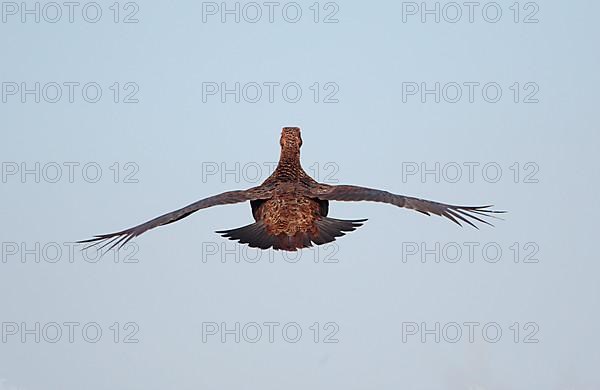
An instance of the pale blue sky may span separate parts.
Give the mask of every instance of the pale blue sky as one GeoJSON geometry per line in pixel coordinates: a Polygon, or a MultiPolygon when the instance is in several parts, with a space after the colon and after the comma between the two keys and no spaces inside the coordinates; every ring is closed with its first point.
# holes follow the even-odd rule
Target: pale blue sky
{"type": "MultiPolygon", "coordinates": [[[[600,387],[597,327],[598,320],[597,181],[599,56],[597,48],[599,4],[592,1],[561,2],[552,0],[521,10],[516,24],[510,2],[498,2],[504,16],[498,23],[486,23],[477,7],[473,23],[426,20],[408,14],[403,24],[401,1],[320,3],[319,23],[314,23],[314,2],[299,2],[303,14],[299,23],[286,23],[277,7],[273,24],[267,21],[267,8],[258,24],[209,16],[202,23],[202,2],[139,3],[135,23],[114,23],[111,3],[101,3],[102,17],[98,23],[85,22],[78,7],[70,24],[66,7],[58,23],[25,21],[5,2],[0,27],[0,79],[6,100],[0,102],[2,181],[0,289],[0,314],[4,338],[0,346],[1,389],[250,389],[361,388],[456,389],[588,389],[600,387]],[[110,253],[97,263],[88,263],[78,251],[71,259],[64,243],[128,227],[211,194],[258,184],[229,175],[203,177],[203,166],[251,167],[278,160],[280,127],[300,125],[303,137],[302,160],[306,169],[319,166],[319,177],[457,204],[491,204],[510,213],[493,228],[460,228],[445,220],[379,204],[331,204],[330,215],[339,218],[370,218],[365,225],[320,252],[306,251],[295,264],[276,252],[251,264],[245,252],[224,253],[237,247],[213,231],[247,225],[252,219],[248,204],[207,209],[180,222],[150,232],[136,239],[138,263],[115,263],[110,253]],[[303,330],[301,341],[291,344],[278,333],[270,344],[265,333],[259,343],[220,341],[219,334],[202,339],[203,323],[295,323],[303,330]],[[456,343],[403,335],[403,324],[424,323],[429,327],[479,322],[474,344],[464,337],[456,343]],[[225,83],[231,89],[237,81],[250,93],[255,83],[262,85],[262,101],[221,102],[220,95],[203,97],[203,83],[225,83]],[[403,102],[403,84],[414,83],[432,88],[437,81],[450,94],[454,82],[464,86],[462,100],[456,103],[410,96],[403,102]],[[415,244],[451,248],[457,243],[464,253],[456,264],[406,254],[415,244]],[[456,165],[465,168],[459,181],[403,175],[403,167],[434,167],[437,161],[449,176],[456,165]],[[503,91],[499,103],[487,103],[478,88],[471,104],[464,83],[496,83],[503,91]],[[299,84],[303,95],[297,103],[287,103],[279,89],[270,103],[264,83],[299,84]],[[51,323],[59,323],[64,334],[56,344],[47,341],[54,333],[42,334],[39,344],[20,325],[33,329],[37,321],[51,333],[51,323]],[[63,251],[56,263],[47,262],[52,253],[28,255],[22,264],[20,244],[52,250],[55,242],[63,251]],[[95,82],[103,92],[97,104],[84,101],[80,86],[95,82]],[[83,340],[80,327],[93,322],[104,332],[98,343],[83,340]],[[497,344],[482,339],[480,329],[491,322],[504,332],[497,344]],[[479,250],[487,244],[503,250],[497,263],[486,262],[479,250]],[[81,170],[86,163],[90,169],[102,168],[102,177],[95,183],[86,182],[81,170]],[[30,95],[21,103],[21,82],[30,89],[40,82],[40,104],[30,95]],[[502,168],[502,176],[493,184],[480,170],[485,165],[502,168]],[[127,322],[136,323],[138,344],[124,343],[127,322]],[[538,343],[524,343],[526,322],[535,324],[538,343]],[[62,85],[63,96],[56,104],[47,101],[54,83],[62,85]],[[337,343],[323,343],[328,322],[335,323],[337,343]],[[32,173],[21,179],[22,162],[32,169],[40,162],[39,184],[32,173]],[[73,344],[69,342],[65,322],[80,322],[73,344]],[[466,242],[478,247],[473,264],[468,261],[466,242]],[[137,88],[138,103],[123,104],[122,99],[137,88]],[[66,82],[76,82],[73,104],[68,101],[66,82]],[[523,257],[534,251],[538,263],[522,264],[523,257]],[[49,184],[58,164],[64,176],[49,184]],[[467,164],[475,164],[473,180],[467,180],[467,164]],[[339,23],[321,23],[333,11],[339,23]],[[533,11],[539,23],[521,23],[533,11]],[[533,90],[538,103],[521,102],[533,90]],[[322,102],[334,90],[337,103],[322,102]],[[115,321],[119,323],[118,343],[113,343],[115,321]],[[320,326],[317,344],[313,341],[315,321],[320,326]],[[519,83],[519,102],[515,104],[514,83],[519,83]],[[123,183],[130,172],[138,183],[123,183]],[[68,163],[74,168],[73,181],[68,179],[68,163]],[[513,262],[517,246],[521,262],[513,262]],[[514,322],[520,330],[515,344],[514,322]]],[[[120,2],[119,20],[137,9],[120,2]]]]}

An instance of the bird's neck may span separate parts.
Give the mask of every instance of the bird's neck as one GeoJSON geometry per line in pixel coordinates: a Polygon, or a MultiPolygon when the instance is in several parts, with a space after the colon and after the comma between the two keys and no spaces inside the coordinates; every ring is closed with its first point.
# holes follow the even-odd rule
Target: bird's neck
{"type": "Polygon", "coordinates": [[[285,148],[284,146],[281,150],[278,166],[296,166],[300,167],[300,152],[299,148],[285,148]]]}
{"type": "Polygon", "coordinates": [[[300,161],[300,153],[299,148],[282,148],[279,161],[275,172],[277,177],[281,179],[285,178],[290,179],[294,179],[298,176],[303,172],[300,161]]]}

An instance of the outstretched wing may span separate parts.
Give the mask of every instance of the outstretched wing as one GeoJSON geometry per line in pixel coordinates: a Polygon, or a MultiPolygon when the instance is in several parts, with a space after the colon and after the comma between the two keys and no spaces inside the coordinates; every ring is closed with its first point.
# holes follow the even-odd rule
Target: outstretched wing
{"type": "Polygon", "coordinates": [[[504,211],[496,211],[488,209],[493,206],[459,206],[446,204],[417,198],[394,194],[386,191],[350,185],[343,185],[333,186],[321,184],[313,192],[313,196],[319,199],[335,201],[368,201],[381,202],[395,205],[401,207],[415,210],[421,213],[428,215],[434,214],[445,217],[461,226],[461,221],[477,228],[472,220],[494,226],[483,218],[498,218],[493,214],[504,213],[504,211]]]}
{"type": "Polygon", "coordinates": [[[245,190],[229,191],[200,200],[182,208],[163,215],[134,227],[117,232],[107,234],[97,235],[93,238],[86,240],[77,241],[77,243],[85,243],[90,244],[83,249],[102,244],[99,249],[111,244],[110,249],[118,245],[120,248],[135,237],[140,235],[151,229],[172,223],[184,218],[199,210],[219,205],[231,204],[238,203],[250,200],[263,199],[270,197],[267,191],[263,191],[258,187],[245,190]]]}

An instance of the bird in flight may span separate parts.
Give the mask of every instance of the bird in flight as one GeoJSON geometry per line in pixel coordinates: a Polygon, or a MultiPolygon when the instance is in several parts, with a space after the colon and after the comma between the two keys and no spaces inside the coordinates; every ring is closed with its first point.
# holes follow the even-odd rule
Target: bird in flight
{"type": "Polygon", "coordinates": [[[400,207],[411,209],[426,215],[433,214],[444,217],[461,226],[461,222],[476,227],[477,222],[491,225],[486,219],[503,212],[491,210],[489,206],[457,206],[396,194],[381,190],[351,185],[330,185],[317,182],[304,171],[300,162],[301,135],[299,127],[283,127],[280,139],[281,152],[279,161],[275,170],[261,185],[245,190],[230,191],[205,198],[196,202],[133,227],[113,233],[98,235],[93,238],[77,242],[88,244],[84,249],[98,245],[100,249],[110,244],[109,250],[115,247],[120,248],[132,239],[154,228],[178,221],[202,209],[220,205],[239,203],[249,201],[255,222],[249,225],[229,230],[217,231],[222,236],[256,248],[292,251],[303,248],[329,243],[362,225],[367,219],[347,220],[328,217],[329,201],[367,201],[388,203],[400,207]]]}

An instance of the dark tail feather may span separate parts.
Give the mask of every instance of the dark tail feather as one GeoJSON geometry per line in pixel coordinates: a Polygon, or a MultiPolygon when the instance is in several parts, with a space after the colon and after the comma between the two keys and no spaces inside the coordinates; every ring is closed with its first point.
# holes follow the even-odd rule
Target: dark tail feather
{"type": "Polygon", "coordinates": [[[326,217],[323,217],[315,222],[317,229],[316,235],[312,235],[311,239],[315,244],[320,245],[334,241],[337,237],[344,236],[346,232],[354,231],[358,227],[362,226],[367,219],[353,220],[344,220],[326,217]]]}
{"type": "Polygon", "coordinates": [[[251,247],[263,249],[267,249],[273,246],[277,242],[276,238],[267,232],[262,221],[259,221],[249,225],[234,229],[215,232],[231,240],[238,240],[240,243],[247,244],[251,247]]]}
{"type": "Polygon", "coordinates": [[[262,221],[238,228],[229,230],[217,231],[215,232],[226,238],[237,241],[242,244],[247,244],[251,247],[263,249],[267,249],[272,247],[277,250],[295,251],[302,248],[311,247],[314,243],[318,245],[324,244],[333,241],[338,237],[345,235],[345,232],[353,231],[358,227],[362,226],[366,219],[356,220],[343,220],[325,217],[323,217],[315,222],[316,230],[316,235],[309,232],[298,232],[293,236],[289,236],[282,234],[275,236],[268,233],[262,221]]]}
{"type": "Polygon", "coordinates": [[[226,238],[237,241],[242,244],[248,244],[250,247],[263,249],[267,249],[272,247],[276,250],[280,250],[295,251],[300,248],[309,247],[313,245],[307,232],[298,232],[293,236],[289,236],[282,234],[275,236],[268,233],[262,221],[259,221],[252,224],[242,227],[234,229],[215,232],[226,238]]]}

